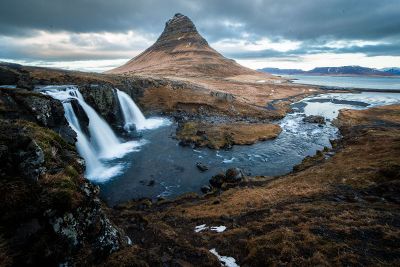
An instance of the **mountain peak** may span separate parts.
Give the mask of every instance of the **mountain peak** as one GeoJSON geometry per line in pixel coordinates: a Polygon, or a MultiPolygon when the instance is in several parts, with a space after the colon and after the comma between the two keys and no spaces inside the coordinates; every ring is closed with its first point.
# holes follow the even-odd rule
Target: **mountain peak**
{"type": "Polygon", "coordinates": [[[193,22],[186,16],[180,13],[176,13],[173,17],[166,22],[164,30],[156,42],[154,46],[163,46],[168,43],[170,47],[172,45],[177,45],[181,43],[186,43],[190,42],[191,44],[204,45],[208,45],[207,41],[199,34],[193,22]]]}
{"type": "Polygon", "coordinates": [[[209,46],[208,42],[199,34],[193,22],[185,15],[177,13],[165,23],[165,28],[155,43],[143,52],[129,61],[125,64],[107,72],[110,73],[138,73],[154,75],[178,76],[177,75],[186,77],[201,76],[215,76],[224,77],[245,74],[253,74],[257,72],[241,66],[232,60],[226,58],[209,46]]]}

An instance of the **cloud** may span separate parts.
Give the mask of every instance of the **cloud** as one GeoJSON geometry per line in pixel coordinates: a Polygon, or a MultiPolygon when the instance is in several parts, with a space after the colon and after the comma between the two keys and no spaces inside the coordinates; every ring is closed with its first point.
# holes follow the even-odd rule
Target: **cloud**
{"type": "Polygon", "coordinates": [[[53,61],[130,59],[154,42],[163,29],[165,21],[178,12],[188,15],[193,20],[201,34],[220,52],[235,59],[288,58],[293,57],[296,61],[300,56],[329,53],[346,54],[362,54],[368,57],[381,56],[399,56],[400,38],[400,3],[396,0],[310,0],[306,1],[292,0],[281,1],[269,0],[232,0],[228,1],[216,0],[191,1],[185,0],[112,0],[50,0],[1,0],[0,5],[0,58],[53,61]]]}
{"type": "Polygon", "coordinates": [[[28,37],[4,36],[0,37],[0,58],[9,58],[25,60],[28,59],[53,61],[62,60],[66,61],[71,60],[83,60],[125,59],[137,54],[147,47],[152,44],[152,40],[140,34],[130,31],[123,33],[112,33],[108,32],[98,33],[80,33],[60,32],[52,33],[45,31],[37,31],[28,37]]]}

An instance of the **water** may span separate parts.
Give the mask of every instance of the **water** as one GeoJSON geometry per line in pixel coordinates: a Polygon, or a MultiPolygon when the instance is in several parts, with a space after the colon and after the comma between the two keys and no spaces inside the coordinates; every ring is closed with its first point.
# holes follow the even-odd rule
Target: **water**
{"type": "Polygon", "coordinates": [[[166,120],[159,118],[152,118],[146,119],[138,107],[129,95],[117,89],[116,89],[119,102],[120,102],[121,109],[124,121],[124,129],[129,132],[134,126],[137,130],[152,129],[157,128],[164,124],[166,120]]]}
{"type": "Polygon", "coordinates": [[[295,83],[304,84],[325,86],[329,87],[352,88],[364,89],[385,90],[400,90],[400,77],[379,77],[357,76],[328,76],[306,75],[282,75],[283,77],[296,80],[292,81],[295,83]]]}
{"type": "Polygon", "coordinates": [[[70,102],[64,102],[63,104],[65,112],[65,115],[69,123],[71,128],[77,133],[77,141],[76,146],[79,153],[85,160],[86,166],[86,178],[94,180],[102,180],[120,172],[121,170],[120,166],[106,167],[98,158],[88,139],[81,129],[79,122],[74,111],[70,102]]]}
{"type": "Polygon", "coordinates": [[[124,118],[124,125],[128,132],[133,123],[143,136],[141,140],[121,141],[104,120],[88,105],[75,87],[57,87],[43,88],[42,91],[63,102],[66,117],[72,127],[77,133],[77,149],[86,162],[86,177],[100,185],[102,198],[112,205],[132,199],[144,197],[155,198],[161,197],[172,198],[187,192],[200,192],[201,186],[207,184],[211,176],[232,167],[240,167],[247,175],[257,175],[274,176],[286,174],[306,156],[314,155],[316,151],[330,146],[330,140],[338,138],[338,130],[331,124],[341,108],[360,109],[376,106],[400,103],[400,94],[369,92],[344,94],[339,92],[309,97],[293,105],[293,112],[278,122],[283,129],[281,134],[275,139],[248,146],[235,146],[230,150],[211,150],[207,148],[180,147],[174,137],[177,125],[161,118],[146,119],[130,97],[122,92],[116,91],[124,118]],[[71,105],[71,99],[76,99],[88,115],[90,136],[86,136],[71,105]],[[327,121],[325,126],[303,122],[303,118],[309,115],[320,115],[325,117],[327,121]],[[196,166],[197,162],[207,165],[209,170],[201,173],[196,166]]]}
{"type": "Polygon", "coordinates": [[[142,144],[136,141],[124,142],[120,141],[106,121],[99,116],[95,110],[86,103],[83,97],[77,88],[73,86],[49,86],[41,88],[42,92],[62,102],[64,107],[66,117],[71,127],[77,134],[77,150],[84,159],[86,165],[85,176],[92,181],[103,182],[118,174],[122,171],[124,164],[112,164],[109,160],[122,157],[129,152],[135,151],[142,144]],[[88,127],[90,136],[86,136],[82,130],[77,117],[72,107],[71,102],[73,99],[77,100],[80,106],[82,107],[89,119],[89,123],[88,127]]]}
{"type": "Polygon", "coordinates": [[[343,108],[362,109],[375,106],[400,103],[400,94],[392,93],[384,93],[365,92],[358,94],[344,94],[338,93],[309,97],[293,105],[294,112],[289,114],[283,119],[279,123],[283,130],[276,139],[258,143],[248,146],[235,146],[230,150],[221,150],[217,151],[204,148],[181,147],[173,137],[176,129],[176,123],[150,131],[142,131],[143,137],[147,140],[147,144],[141,147],[140,152],[129,154],[125,158],[115,160],[115,163],[129,163],[127,169],[121,174],[106,183],[100,185],[102,198],[112,205],[135,198],[147,197],[152,198],[163,197],[172,198],[187,192],[200,192],[201,186],[207,184],[212,175],[222,172],[231,167],[240,167],[248,174],[273,176],[286,174],[292,170],[293,166],[301,162],[305,156],[314,155],[316,151],[331,146],[329,140],[338,138],[338,130],[330,123],[338,115],[338,111],[343,108]],[[321,127],[316,124],[306,123],[302,121],[304,117],[310,115],[323,115],[327,120],[327,124],[321,127]],[[198,170],[196,166],[197,161],[209,166],[209,170],[203,173],[198,170]]]}

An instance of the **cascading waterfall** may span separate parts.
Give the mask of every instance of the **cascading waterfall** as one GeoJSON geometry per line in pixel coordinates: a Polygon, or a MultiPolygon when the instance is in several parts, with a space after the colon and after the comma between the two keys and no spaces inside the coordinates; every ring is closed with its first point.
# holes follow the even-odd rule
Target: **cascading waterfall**
{"type": "Polygon", "coordinates": [[[73,93],[81,106],[87,115],[89,119],[89,123],[88,127],[90,135],[91,142],[100,158],[112,158],[120,156],[118,149],[121,143],[118,139],[115,134],[110,127],[97,113],[93,108],[86,103],[82,95],[78,90],[74,90],[73,93]]]}
{"type": "Polygon", "coordinates": [[[117,89],[116,88],[117,96],[119,101],[124,121],[124,129],[129,132],[135,125],[136,130],[153,129],[167,123],[168,121],[164,119],[158,118],[152,118],[146,119],[145,117],[138,107],[129,95],[117,89]]]}
{"type": "Polygon", "coordinates": [[[74,111],[70,102],[64,102],[63,104],[65,112],[65,115],[69,123],[71,128],[76,132],[77,136],[77,141],[76,146],[79,153],[85,160],[86,166],[86,172],[87,176],[91,178],[97,176],[105,171],[106,167],[102,164],[95,154],[95,152],[86,136],[83,132],[80,125],[76,115],[74,111]]]}
{"type": "Polygon", "coordinates": [[[118,165],[110,167],[103,162],[101,160],[121,157],[140,145],[138,142],[134,141],[124,143],[120,142],[110,127],[97,113],[93,108],[86,103],[83,97],[77,88],[73,86],[48,86],[41,89],[42,92],[52,97],[61,101],[64,107],[65,112],[65,116],[71,127],[77,134],[77,149],[81,156],[85,159],[86,165],[86,177],[97,182],[103,182],[116,175],[121,171],[122,166],[118,165]],[[79,121],[71,104],[71,99],[76,99],[87,115],[89,119],[89,123],[88,127],[90,135],[90,140],[82,130],[79,121]]]}

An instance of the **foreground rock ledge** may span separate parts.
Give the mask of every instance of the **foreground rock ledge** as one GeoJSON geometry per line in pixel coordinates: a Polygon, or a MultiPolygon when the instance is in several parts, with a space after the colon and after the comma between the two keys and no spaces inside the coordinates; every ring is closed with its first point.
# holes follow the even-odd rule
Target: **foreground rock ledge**
{"type": "Polygon", "coordinates": [[[400,230],[400,129],[400,105],[369,109],[364,111],[345,110],[341,112],[336,122],[344,136],[334,147],[335,154],[331,157],[321,157],[325,152],[320,152],[313,163],[309,158],[301,171],[277,178],[258,186],[232,188],[216,196],[199,197],[188,195],[171,202],[161,202],[143,208],[140,203],[132,202],[120,206],[112,212],[114,220],[127,231],[133,242],[139,244],[133,249],[124,249],[112,255],[106,265],[117,266],[134,262],[153,266],[162,264],[184,266],[217,266],[208,250],[214,248],[219,254],[233,257],[240,266],[299,265],[346,265],[395,266],[400,264],[400,230]],[[225,226],[226,230],[221,233],[210,231],[194,232],[195,227],[204,224],[211,226],[225,226]]]}

